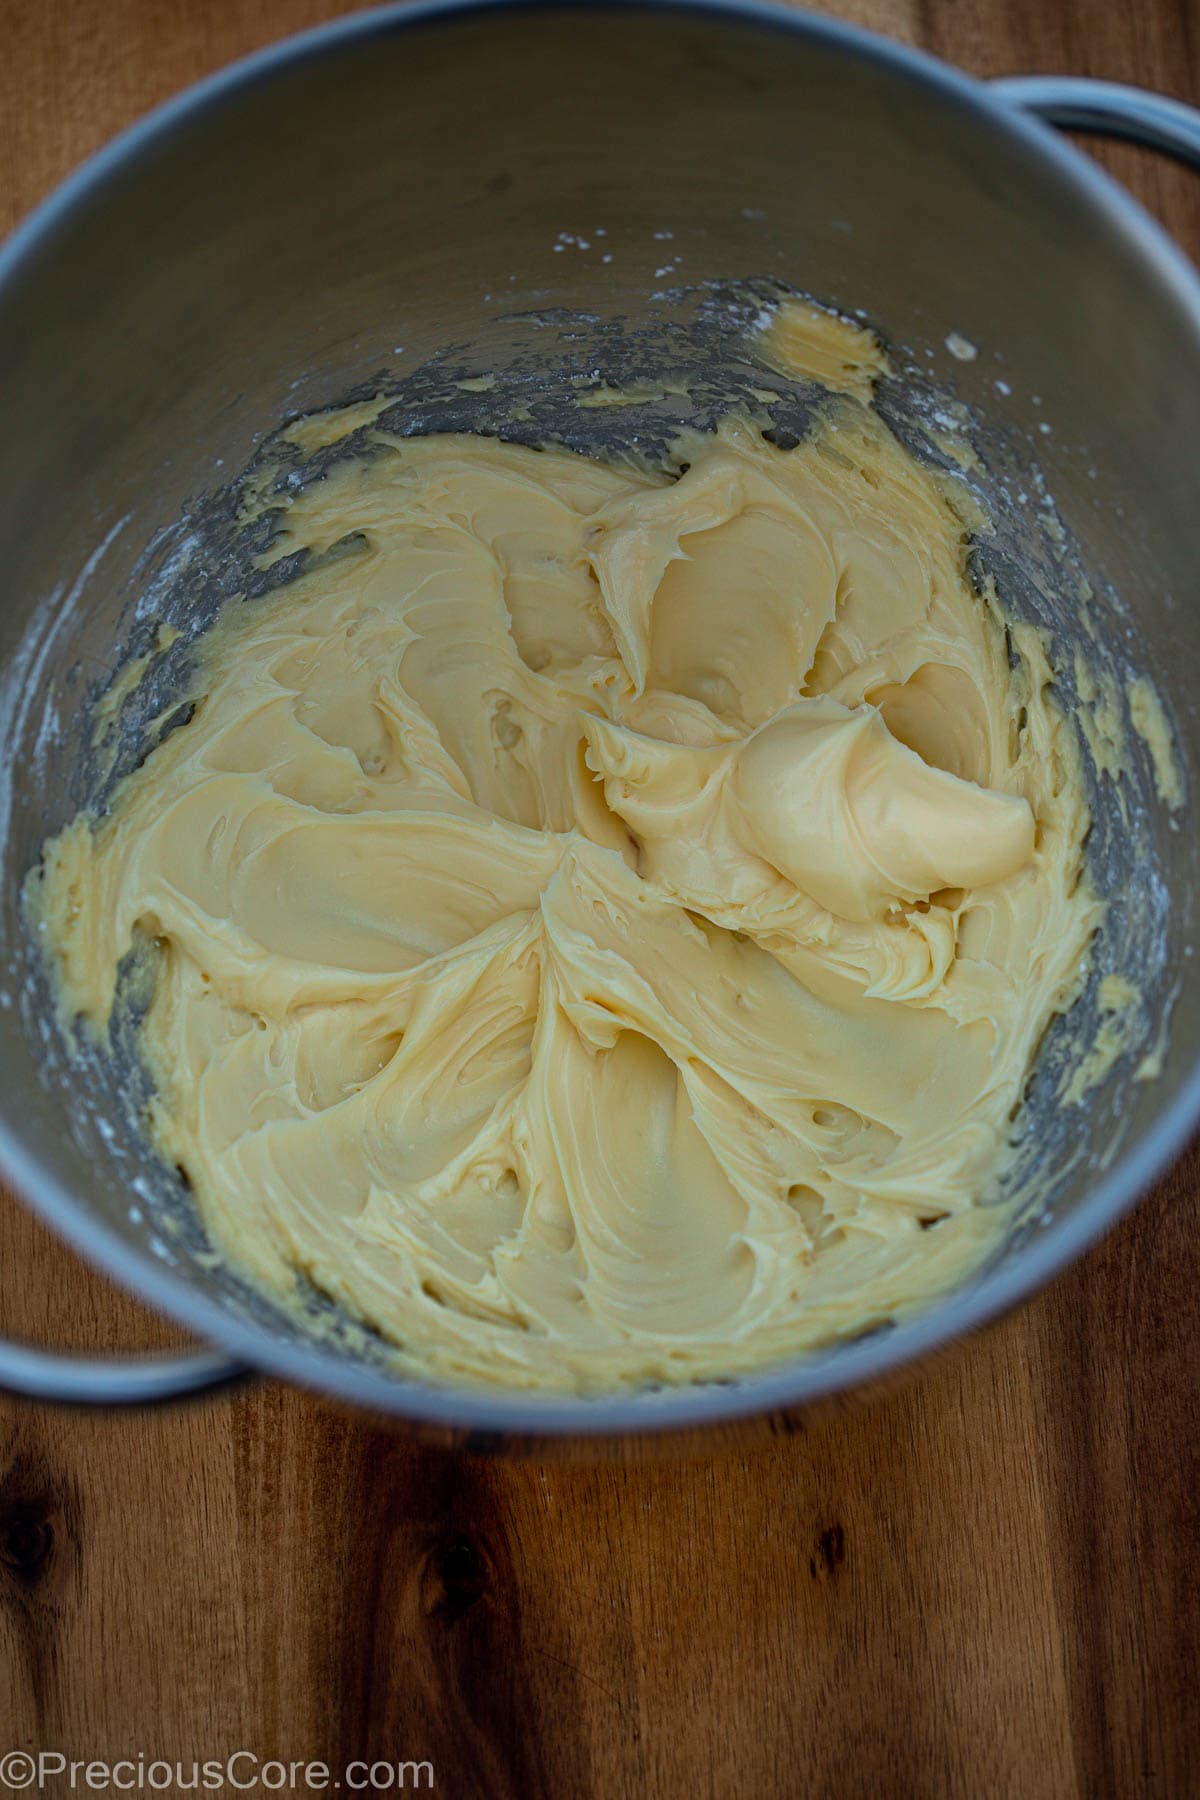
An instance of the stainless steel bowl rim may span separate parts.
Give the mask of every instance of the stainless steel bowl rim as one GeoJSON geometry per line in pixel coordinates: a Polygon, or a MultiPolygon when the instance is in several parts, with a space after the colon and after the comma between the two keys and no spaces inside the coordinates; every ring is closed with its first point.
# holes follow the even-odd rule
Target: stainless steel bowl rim
{"type": "MultiPolygon", "coordinates": [[[[1085,1202],[1036,1233],[1006,1261],[971,1286],[882,1332],[727,1384],[672,1386],[645,1393],[542,1397],[509,1390],[435,1386],[395,1377],[244,1323],[153,1258],[134,1251],[83,1208],[0,1118],[0,1173],[57,1234],[136,1296],[254,1369],[389,1415],[470,1433],[590,1436],[692,1428],[798,1407],[890,1373],[1010,1309],[1078,1257],[1131,1206],[1183,1149],[1200,1122],[1200,1070],[1197,1065],[1145,1137],[1100,1178],[1085,1202]]],[[[23,221],[0,250],[0,292],[30,256],[51,246],[58,229],[83,209],[102,203],[106,182],[175,128],[287,67],[351,42],[479,12],[668,10],[719,16],[833,44],[955,102],[1028,145],[1089,206],[1102,212],[1158,280],[1170,288],[1200,335],[1200,277],[1187,258],[1136,200],[1078,150],[979,81],[920,51],[848,24],[760,0],[414,0],[342,18],[253,53],[162,104],[95,153],[23,221]]],[[[217,1358],[197,1359],[197,1384],[229,1370],[217,1358]]],[[[140,1397],[155,1398],[152,1380],[140,1397]]]]}

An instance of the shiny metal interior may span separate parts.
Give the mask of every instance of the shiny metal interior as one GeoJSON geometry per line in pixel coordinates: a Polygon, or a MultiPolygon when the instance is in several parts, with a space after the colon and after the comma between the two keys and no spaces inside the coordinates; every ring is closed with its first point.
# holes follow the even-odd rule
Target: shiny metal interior
{"type": "MultiPolygon", "coordinates": [[[[1092,869],[1111,905],[1088,995],[1048,1036],[1022,1115],[1014,1178],[1035,1204],[996,1266],[922,1319],[743,1383],[591,1401],[546,1401],[422,1388],[392,1373],[385,1348],[313,1294],[309,1329],[281,1315],[210,1256],[180,1183],[147,1152],[136,1122],[144,1093],[127,1017],[103,1055],[64,1042],[20,906],[20,887],[46,835],[105,794],[169,723],[194,639],[224,602],[263,586],[253,564],[267,526],[240,527],[232,482],[289,416],[386,391],[391,430],[480,429],[592,453],[664,456],[678,422],[712,422],[732,401],[766,411],[776,432],[802,434],[815,397],[749,361],[752,322],[788,288],[864,313],[891,345],[896,372],[880,404],[919,453],[954,469],[927,434],[965,421],[984,465],[972,476],[995,526],[975,550],[1012,612],[1048,626],[1059,650],[1079,636],[1078,583],[1086,575],[1111,669],[1149,673],[1168,708],[1184,769],[1200,769],[1195,419],[1200,416],[1200,300],[1196,281],[1140,212],[1078,157],[947,71],[844,29],[765,10],[694,7],[414,7],[352,21],[275,51],[175,104],[100,159],[19,237],[0,266],[0,381],[9,419],[0,453],[5,588],[0,614],[0,836],[5,973],[0,991],[0,1163],[49,1222],[153,1302],[246,1360],[377,1408],[481,1431],[587,1432],[700,1422],[805,1401],[891,1367],[1019,1297],[1116,1217],[1181,1141],[1200,1106],[1200,984],[1194,954],[1199,839],[1187,812],[1175,829],[1140,753],[1118,797],[1093,771],[1092,869]],[[1142,1038],[1078,1109],[1057,1104],[1063,1070],[1096,1033],[1095,983],[1116,968],[1143,990],[1142,1038]],[[181,629],[96,755],[89,714],[124,661],[147,651],[160,619],[181,629]],[[637,408],[580,411],[578,394],[596,382],[658,389],[637,408]],[[1138,1082],[1134,1069],[1170,1014],[1161,1076],[1138,1082]],[[948,353],[949,332],[979,347],[971,362],[948,353]],[[484,372],[498,378],[488,394],[457,385],[484,372]]],[[[310,479],[334,456],[366,450],[361,437],[284,468],[281,481],[310,479]]]]}

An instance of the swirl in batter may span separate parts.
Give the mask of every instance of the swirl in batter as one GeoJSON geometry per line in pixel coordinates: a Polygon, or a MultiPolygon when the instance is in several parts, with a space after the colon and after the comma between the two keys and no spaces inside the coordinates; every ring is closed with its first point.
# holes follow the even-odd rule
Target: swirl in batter
{"type": "Polygon", "coordinates": [[[186,1171],[215,1244],[258,1282],[286,1297],[300,1273],[395,1343],[408,1365],[435,1377],[561,1389],[731,1375],[906,1313],[963,1278],[1005,1231],[1009,1212],[985,1202],[1003,1163],[1010,1118],[1048,1018],[1072,999],[1098,909],[1080,875],[1086,819],[1073,736],[1053,703],[1038,635],[1005,622],[965,573],[969,529],[952,496],[857,399],[843,394],[808,441],[783,452],[742,421],[681,445],[679,479],[471,437],[388,440],[290,497],[273,554],[314,551],[313,569],[266,599],[233,607],[207,638],[196,681],[196,710],[120,788],[107,817],[78,820],[47,847],[39,903],[69,1006],[103,1029],[126,954],[141,945],[154,972],[142,1043],[157,1089],[152,1128],[164,1155],[186,1171]]]}

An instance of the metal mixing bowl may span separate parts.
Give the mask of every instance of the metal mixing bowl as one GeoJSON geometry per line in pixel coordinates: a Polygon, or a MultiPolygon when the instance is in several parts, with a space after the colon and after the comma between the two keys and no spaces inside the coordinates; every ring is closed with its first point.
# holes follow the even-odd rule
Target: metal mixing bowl
{"type": "MultiPolygon", "coordinates": [[[[122,1400],[197,1389],[248,1365],[401,1417],[473,1433],[473,1442],[645,1431],[788,1409],[890,1370],[1010,1305],[1082,1251],[1176,1154],[1200,1115],[1200,959],[1193,957],[1199,840],[1189,811],[1173,820],[1155,797],[1150,760],[1136,757],[1122,792],[1092,769],[1092,869],[1111,906],[1089,994],[1048,1036],[1022,1114],[1013,1180],[1037,1203],[992,1265],[921,1317],[742,1381],[586,1400],[452,1390],[402,1379],[377,1341],[338,1322],[314,1295],[310,1327],[277,1311],[211,1255],[176,1179],[148,1154],[137,1127],[140,1076],[126,1041],[74,1060],[58,1031],[19,895],[44,838],[84,804],[102,804],[112,769],[91,755],[88,711],[161,617],[184,631],[120,717],[115,770],[142,756],[196,631],[253,566],[226,484],[286,417],[360,393],[392,393],[396,429],[481,428],[611,449],[612,421],[574,407],[580,383],[682,372],[701,420],[765,379],[747,360],[747,324],[787,286],[866,314],[888,337],[899,372],[881,402],[896,428],[934,457],[923,428],[954,394],[984,455],[978,481],[996,525],[975,554],[1017,613],[1049,625],[1060,648],[1078,635],[1082,571],[1114,677],[1144,669],[1158,685],[1192,786],[1200,759],[1196,420],[1200,417],[1200,281],[1142,210],[1023,108],[1122,132],[1200,160],[1200,123],[1186,108],[1084,83],[982,85],[863,32],[760,5],[433,5],[362,15],[267,51],[171,103],[101,153],[23,226],[0,255],[0,390],[3,394],[0,831],[5,976],[0,998],[0,1168],[15,1188],[82,1253],[221,1351],[107,1365],[8,1345],[0,1356],[0,1385],[45,1396],[122,1400]],[[1058,1105],[1061,1073],[1097,1029],[1095,982],[1107,968],[1134,974],[1144,992],[1143,1035],[1079,1108],[1058,1105]],[[1135,1069],[1169,1013],[1160,1075],[1138,1081],[1135,1069]],[[488,396],[456,386],[482,370],[499,376],[488,396]],[[948,354],[950,333],[979,348],[972,361],[948,354]]],[[[669,397],[621,420],[650,455],[681,416],[669,397]]],[[[771,404],[779,430],[803,430],[811,395],[777,382],[771,404]]]]}

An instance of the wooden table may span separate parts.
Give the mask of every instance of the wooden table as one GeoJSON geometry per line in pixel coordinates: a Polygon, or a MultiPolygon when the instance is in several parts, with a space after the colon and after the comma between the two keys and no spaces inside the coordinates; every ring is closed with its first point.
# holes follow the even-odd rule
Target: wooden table
{"type": "MultiPolygon", "coordinates": [[[[889,1393],[795,1433],[702,1459],[584,1467],[464,1459],[429,1449],[269,1383],[179,1410],[100,1418],[0,1402],[0,1749],[45,1747],[75,1757],[220,1758],[241,1748],[263,1759],[430,1759],[439,1791],[458,1796],[1013,1795],[1200,1794],[1200,1469],[1195,1296],[1200,1285],[1200,1155],[1195,1150],[1129,1221],[1033,1304],[889,1393]]],[[[5,0],[0,9],[3,222],[11,224],[77,161],[146,108],[215,66],[336,9],[318,0],[5,0]]],[[[839,11],[982,72],[1064,69],[1133,80],[1193,98],[1200,92],[1200,24],[1193,0],[993,0],[849,0],[839,11]]],[[[174,1342],[173,1333],[73,1261],[10,1201],[1,1202],[3,1326],[49,1341],[128,1347],[174,1342]]],[[[1200,181],[1135,151],[1100,155],[1200,255],[1200,181]]]]}

